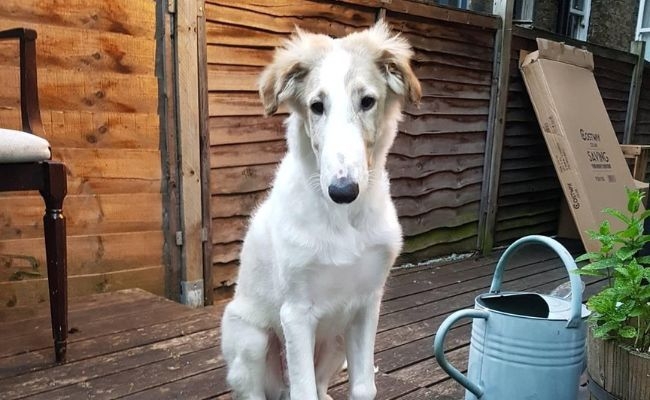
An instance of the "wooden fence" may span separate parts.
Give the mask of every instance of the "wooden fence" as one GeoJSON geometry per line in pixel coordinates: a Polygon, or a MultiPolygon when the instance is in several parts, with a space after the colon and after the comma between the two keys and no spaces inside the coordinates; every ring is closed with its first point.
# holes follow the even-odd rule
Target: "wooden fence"
{"type": "MultiPolygon", "coordinates": [[[[526,234],[554,234],[557,228],[561,189],[518,68],[519,50],[536,50],[535,36],[564,40],[549,33],[515,27],[510,52],[509,86],[501,160],[496,188],[484,188],[487,143],[490,138],[490,115],[495,88],[495,42],[501,23],[500,18],[407,1],[384,2],[365,0],[331,1],[269,2],[264,5],[251,1],[233,2],[208,0],[206,11],[208,39],[208,71],[210,127],[213,252],[213,280],[215,287],[232,283],[238,262],[238,254],[249,216],[268,190],[277,164],[285,150],[282,122],[286,114],[264,119],[256,91],[256,78],[271,58],[273,48],[291,33],[295,24],[307,30],[339,36],[371,24],[381,15],[413,44],[416,51],[414,68],[423,85],[424,97],[420,108],[408,107],[388,162],[393,196],[405,235],[405,247],[400,261],[418,261],[455,252],[470,252],[480,249],[481,190],[496,191],[496,220],[489,228],[490,242],[500,246],[526,234]]],[[[637,57],[632,54],[589,45],[596,59],[595,76],[619,139],[623,140],[631,80],[637,57]]],[[[646,78],[641,95],[635,142],[650,142],[650,83],[646,78]]]]}
{"type": "MultiPolygon", "coordinates": [[[[35,29],[38,35],[37,44],[38,82],[44,128],[53,150],[53,158],[64,162],[68,168],[68,195],[64,204],[68,233],[69,288],[71,296],[138,286],[155,293],[164,292],[160,135],[158,109],[158,85],[155,71],[156,39],[156,2],[149,0],[71,0],[67,1],[3,0],[0,6],[0,30],[21,26],[35,29]]],[[[48,300],[42,228],[43,203],[38,193],[21,192],[0,195],[0,305],[16,308],[48,300]]],[[[0,47],[0,126],[20,129],[17,43],[3,42],[0,47]]]]}
{"type": "MultiPolygon", "coordinates": [[[[411,15],[388,9],[385,14],[386,20],[407,37],[416,49],[415,71],[422,81],[424,97],[420,108],[409,107],[388,161],[395,201],[406,238],[403,260],[417,260],[433,255],[475,248],[477,234],[480,190],[491,85],[494,33],[497,22],[495,18],[423,6],[411,15]],[[426,17],[432,9],[436,12],[437,19],[426,17]]],[[[380,12],[380,8],[346,2],[296,2],[291,4],[270,2],[263,6],[256,2],[233,2],[209,0],[206,5],[208,44],[208,72],[212,182],[213,278],[215,287],[232,282],[248,217],[269,188],[276,166],[285,151],[282,122],[286,114],[263,119],[256,86],[257,76],[272,57],[273,48],[290,35],[296,25],[306,30],[340,36],[374,24],[380,12]]]]}

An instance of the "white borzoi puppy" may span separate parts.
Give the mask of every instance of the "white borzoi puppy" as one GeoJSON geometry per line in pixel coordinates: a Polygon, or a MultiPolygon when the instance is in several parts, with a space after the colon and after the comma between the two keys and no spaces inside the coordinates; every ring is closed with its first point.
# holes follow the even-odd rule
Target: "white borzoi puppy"
{"type": "Polygon", "coordinates": [[[371,28],[339,39],[299,31],[279,49],[260,78],[260,92],[266,115],[274,114],[280,105],[287,105],[292,113],[286,122],[288,151],[277,172],[270,195],[253,216],[243,245],[238,283],[234,298],[225,310],[222,322],[222,350],[228,365],[227,380],[238,400],[326,400],[329,380],[338,372],[347,356],[351,400],[374,399],[376,394],[374,379],[374,346],[381,296],[388,272],[402,247],[401,231],[389,190],[389,181],[385,168],[387,154],[395,136],[403,102],[407,99],[418,102],[421,94],[420,85],[409,64],[413,52],[405,39],[391,35],[383,21],[371,28]]]}

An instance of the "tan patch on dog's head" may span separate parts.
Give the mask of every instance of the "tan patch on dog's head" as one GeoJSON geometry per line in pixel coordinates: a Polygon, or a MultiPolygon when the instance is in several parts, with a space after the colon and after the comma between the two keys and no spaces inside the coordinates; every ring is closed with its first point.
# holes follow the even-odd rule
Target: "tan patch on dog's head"
{"type": "Polygon", "coordinates": [[[418,104],[421,98],[421,85],[410,65],[410,61],[414,53],[409,43],[398,34],[392,35],[387,24],[382,19],[371,28],[367,30],[351,34],[341,40],[352,51],[367,54],[373,58],[379,68],[385,76],[388,86],[395,94],[402,96],[414,103],[418,104]]]}
{"type": "Polygon", "coordinates": [[[260,96],[264,106],[265,115],[270,115],[276,112],[280,104],[300,94],[300,82],[319,60],[332,46],[333,39],[325,35],[308,33],[297,28],[295,34],[280,47],[276,50],[273,61],[263,72],[260,78],[259,85],[260,96]]]}

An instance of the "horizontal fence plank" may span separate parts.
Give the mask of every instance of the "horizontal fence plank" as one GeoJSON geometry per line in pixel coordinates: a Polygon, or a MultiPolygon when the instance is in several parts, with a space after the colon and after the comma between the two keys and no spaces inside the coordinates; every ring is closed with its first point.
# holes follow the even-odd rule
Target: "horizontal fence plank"
{"type": "Polygon", "coordinates": [[[275,140],[279,140],[285,138],[285,132],[283,122],[287,116],[286,113],[265,118],[261,117],[250,118],[230,117],[213,117],[209,118],[210,141],[211,146],[227,144],[249,143],[275,140]]]}
{"type": "Polygon", "coordinates": [[[456,155],[409,157],[397,154],[391,153],[388,158],[387,163],[389,174],[392,178],[399,178],[403,177],[412,178],[421,178],[436,173],[447,173],[451,176],[456,173],[459,173],[468,169],[483,166],[484,154],[479,154],[467,155],[463,157],[456,155]]]}
{"type": "MultiPolygon", "coordinates": [[[[101,272],[110,272],[126,270],[138,266],[158,266],[163,264],[162,257],[163,237],[161,230],[151,231],[108,233],[96,235],[67,235],[68,276],[83,275],[101,272]]],[[[47,276],[45,253],[45,246],[43,238],[0,240],[0,263],[4,268],[0,269],[0,281],[19,280],[47,276]]]]}
{"type": "MultiPolygon", "coordinates": [[[[424,51],[463,57],[472,60],[487,62],[491,60],[493,51],[491,47],[486,47],[470,43],[465,43],[452,40],[441,39],[429,37],[424,37],[419,35],[406,33],[404,35],[409,41],[413,47],[424,51]]],[[[417,57],[415,61],[421,61],[417,57]]],[[[485,35],[489,38],[489,33],[485,35]]]]}
{"type": "Polygon", "coordinates": [[[451,207],[434,209],[417,216],[400,216],[400,222],[404,236],[410,237],[422,234],[430,231],[432,227],[439,229],[460,227],[469,223],[478,221],[479,209],[479,201],[461,205],[455,204],[451,207]]]}
{"type": "MultiPolygon", "coordinates": [[[[386,19],[389,23],[394,23],[398,30],[405,35],[413,34],[425,38],[435,38],[448,40],[454,42],[462,42],[485,48],[491,48],[494,44],[494,34],[497,29],[487,29],[473,25],[459,24],[451,22],[438,21],[437,23],[433,23],[429,20],[425,20],[410,18],[403,18],[402,16],[389,13],[386,19]]],[[[491,64],[486,70],[491,71],[491,64]]],[[[410,39],[410,35],[405,37],[410,39]]]]}
{"type": "Polygon", "coordinates": [[[260,164],[276,163],[281,160],[286,152],[286,143],[284,139],[279,140],[259,142],[253,143],[235,144],[212,146],[210,150],[210,165],[214,168],[253,165],[260,164]]]}
{"type": "Polygon", "coordinates": [[[433,190],[421,196],[415,197],[395,197],[393,200],[399,216],[401,217],[421,215],[431,210],[439,208],[458,207],[474,202],[480,201],[480,193],[481,189],[480,182],[454,190],[452,189],[441,189],[433,190]]]}
{"type": "Polygon", "coordinates": [[[391,153],[398,154],[412,158],[423,156],[474,154],[483,154],[485,147],[486,132],[461,132],[456,133],[445,133],[412,135],[404,134],[398,134],[391,149],[391,153]],[[430,145],[435,142],[435,146],[430,145]]]}
{"type": "MultiPolygon", "coordinates": [[[[39,71],[38,79],[40,107],[44,110],[69,111],[114,112],[157,114],[158,110],[158,81],[154,75],[129,75],[107,72],[99,74],[81,73],[72,70],[52,69],[44,69],[39,71]]],[[[18,98],[14,89],[3,85],[0,89],[0,98],[18,98]]],[[[0,80],[4,81],[14,74],[14,67],[0,68],[0,80]]]]}
{"type": "Polygon", "coordinates": [[[238,241],[234,242],[221,244],[213,244],[213,251],[212,262],[216,264],[218,263],[223,264],[238,261],[242,245],[242,241],[238,241]]]}
{"type": "Polygon", "coordinates": [[[260,165],[241,167],[232,167],[212,169],[210,176],[211,193],[214,195],[222,194],[245,193],[256,192],[269,188],[277,168],[277,164],[260,165]]]}
{"type": "Polygon", "coordinates": [[[249,216],[261,203],[267,196],[267,190],[261,190],[261,191],[242,194],[235,194],[213,195],[211,201],[211,215],[213,218],[220,217],[243,216],[249,216]]]}
{"type": "MultiPolygon", "coordinates": [[[[223,45],[273,48],[281,46],[286,39],[288,33],[279,33],[265,32],[243,26],[228,25],[210,22],[206,24],[206,41],[208,45],[217,44],[223,45]]],[[[208,15],[211,10],[207,10],[208,15]]]]}
{"type": "Polygon", "coordinates": [[[213,236],[212,240],[213,244],[225,243],[229,243],[240,240],[244,237],[245,232],[248,225],[248,218],[244,217],[231,217],[227,218],[214,218],[211,220],[213,236]]]}
{"type": "Polygon", "coordinates": [[[232,286],[235,282],[237,275],[239,266],[237,262],[231,262],[229,263],[217,263],[213,264],[212,269],[212,282],[214,288],[219,288],[223,286],[232,286]]]}
{"type": "MultiPolygon", "coordinates": [[[[263,67],[267,65],[272,61],[273,55],[273,47],[263,48],[265,47],[245,47],[229,45],[209,44],[207,47],[207,61],[210,69],[213,64],[263,67]]],[[[211,83],[209,78],[208,84],[211,83]]]]}
{"type": "MultiPolygon", "coordinates": [[[[112,272],[82,275],[68,276],[68,297],[86,296],[91,294],[136,287],[158,295],[164,295],[164,270],[162,266],[152,266],[112,272]]],[[[46,278],[17,281],[0,282],[0,303],[12,307],[33,306],[47,301],[48,285],[46,278]]]]}
{"type": "MultiPolygon", "coordinates": [[[[129,193],[127,194],[71,195],[65,198],[63,211],[66,218],[67,234],[71,236],[120,232],[162,230],[162,201],[160,193],[129,193]]],[[[0,240],[41,237],[43,233],[43,222],[44,206],[42,198],[36,194],[31,196],[0,196],[0,221],[5,221],[0,226],[0,240]]]]}
{"type": "Polygon", "coordinates": [[[150,164],[155,160],[160,161],[160,151],[148,149],[94,149],[72,148],[53,149],[53,158],[60,160],[65,163],[72,177],[81,176],[85,177],[132,178],[161,180],[160,168],[150,164]],[[135,163],[137,159],[143,162],[135,163]]]}
{"type": "Polygon", "coordinates": [[[400,126],[400,130],[413,135],[441,132],[453,132],[457,133],[474,132],[485,132],[487,129],[487,115],[448,115],[444,116],[438,115],[423,115],[421,116],[412,116],[412,118],[405,119],[400,126]]]}
{"type": "MultiPolygon", "coordinates": [[[[257,92],[211,92],[208,94],[209,112],[210,117],[233,116],[252,116],[261,117],[264,111],[261,101],[257,92]]],[[[281,112],[286,112],[286,109],[281,109],[281,112]]]]}
{"type": "Polygon", "coordinates": [[[261,67],[238,66],[222,65],[208,65],[208,91],[256,91],[258,87],[258,79],[262,71],[261,67]]]}
{"type": "Polygon", "coordinates": [[[434,76],[420,77],[420,81],[422,88],[422,93],[425,99],[428,97],[441,97],[459,99],[478,99],[489,100],[490,96],[490,86],[481,84],[479,85],[468,83],[454,81],[452,76],[451,78],[434,76]]]}
{"type": "Polygon", "coordinates": [[[466,225],[460,227],[448,228],[443,228],[433,229],[427,232],[414,236],[404,238],[404,246],[402,256],[406,255],[444,244],[462,241],[468,239],[477,237],[478,223],[476,222],[471,222],[466,225]]]}
{"type": "Polygon", "coordinates": [[[413,69],[417,76],[422,77],[422,79],[433,78],[448,82],[464,83],[468,84],[489,86],[491,81],[491,73],[488,71],[478,71],[430,62],[425,63],[421,62],[413,64],[413,69]]]}
{"type": "MultiPolygon", "coordinates": [[[[391,192],[395,201],[402,198],[419,199],[421,196],[433,193],[437,190],[448,189],[460,189],[480,183],[482,180],[483,166],[456,172],[436,172],[420,178],[395,178],[391,179],[391,192]]],[[[444,204],[450,205],[454,203],[448,203],[440,202],[444,204]]]]}
{"type": "Polygon", "coordinates": [[[461,99],[446,97],[425,96],[420,105],[407,104],[404,109],[404,113],[414,116],[429,114],[452,115],[454,114],[463,115],[487,115],[489,111],[489,101],[484,99],[461,99]]]}
{"type": "Polygon", "coordinates": [[[334,3],[309,2],[308,5],[298,2],[268,2],[264,3],[248,1],[241,1],[234,5],[231,1],[225,1],[209,0],[205,6],[205,13],[208,23],[216,22],[225,24],[240,25],[245,21],[246,26],[264,31],[289,34],[294,31],[295,26],[315,32],[322,33],[326,32],[338,36],[342,36],[355,30],[372,25],[375,18],[372,10],[347,7],[334,3]]]}
{"type": "Polygon", "coordinates": [[[44,111],[42,115],[44,127],[48,140],[53,147],[94,148],[112,148],[160,150],[159,116],[154,114],[99,112],[69,111],[44,111]]]}
{"type": "Polygon", "coordinates": [[[30,0],[3,0],[3,6],[0,12],[0,19],[12,21],[14,26],[29,23],[34,23],[64,27],[73,27],[90,31],[119,33],[119,34],[150,39],[155,36],[155,2],[148,0],[116,0],[106,1],[66,0],[63,7],[58,2],[30,0]]]}
{"type": "MultiPolygon", "coordinates": [[[[86,29],[79,29],[49,25],[43,25],[41,21],[34,23],[22,22],[20,26],[36,30],[38,35],[37,44],[37,65],[42,70],[50,70],[54,69],[73,70],[81,73],[92,74],[100,72],[106,73],[155,75],[155,59],[148,55],[155,54],[155,35],[148,38],[130,36],[119,33],[105,32],[100,31],[91,33],[86,29]]],[[[16,53],[15,57],[6,57],[0,58],[0,65],[4,68],[11,66],[18,66],[18,58],[16,53]]],[[[10,29],[16,27],[16,22],[3,19],[0,10],[0,30],[10,29]]],[[[3,42],[2,49],[8,47],[11,42],[3,42]]]]}
{"type": "MultiPolygon", "coordinates": [[[[394,16],[394,13],[408,15],[408,19],[420,17],[430,19],[433,24],[440,23],[440,21],[449,22],[453,22],[461,26],[478,27],[492,29],[496,29],[499,23],[496,17],[468,11],[447,7],[440,7],[429,4],[407,0],[393,0],[389,3],[382,0],[340,0],[347,3],[386,8],[391,13],[387,13],[388,17],[394,16]]],[[[406,15],[403,19],[407,19],[406,15]]]]}

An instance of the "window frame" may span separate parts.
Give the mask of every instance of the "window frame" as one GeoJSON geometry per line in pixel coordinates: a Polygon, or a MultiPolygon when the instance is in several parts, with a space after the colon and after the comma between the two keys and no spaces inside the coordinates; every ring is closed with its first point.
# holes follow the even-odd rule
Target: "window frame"
{"type": "Polygon", "coordinates": [[[567,13],[567,35],[575,39],[583,41],[587,41],[588,35],[589,26],[591,9],[591,0],[584,0],[583,11],[573,7],[575,0],[569,0],[568,4],[569,8],[567,13]],[[572,16],[579,16],[582,20],[582,23],[580,23],[575,35],[574,37],[573,32],[568,32],[570,26],[569,22],[572,16]]]}
{"type": "Polygon", "coordinates": [[[536,0],[521,0],[523,3],[521,10],[521,15],[513,15],[513,22],[519,24],[533,24],[534,20],[534,13],[536,4],[536,0]]]}
{"type": "Polygon", "coordinates": [[[635,35],[635,40],[640,41],[644,41],[646,42],[644,58],[650,61],[650,44],[647,43],[650,42],[650,26],[643,28],[643,15],[645,11],[647,0],[640,0],[639,5],[639,10],[638,14],[635,35]],[[646,36],[644,39],[644,35],[646,36]]]}
{"type": "Polygon", "coordinates": [[[635,37],[636,35],[636,40],[641,40],[641,33],[650,33],[650,26],[646,28],[643,28],[643,15],[645,11],[647,0],[640,0],[639,5],[639,12],[637,18],[636,32],[635,37]]]}

